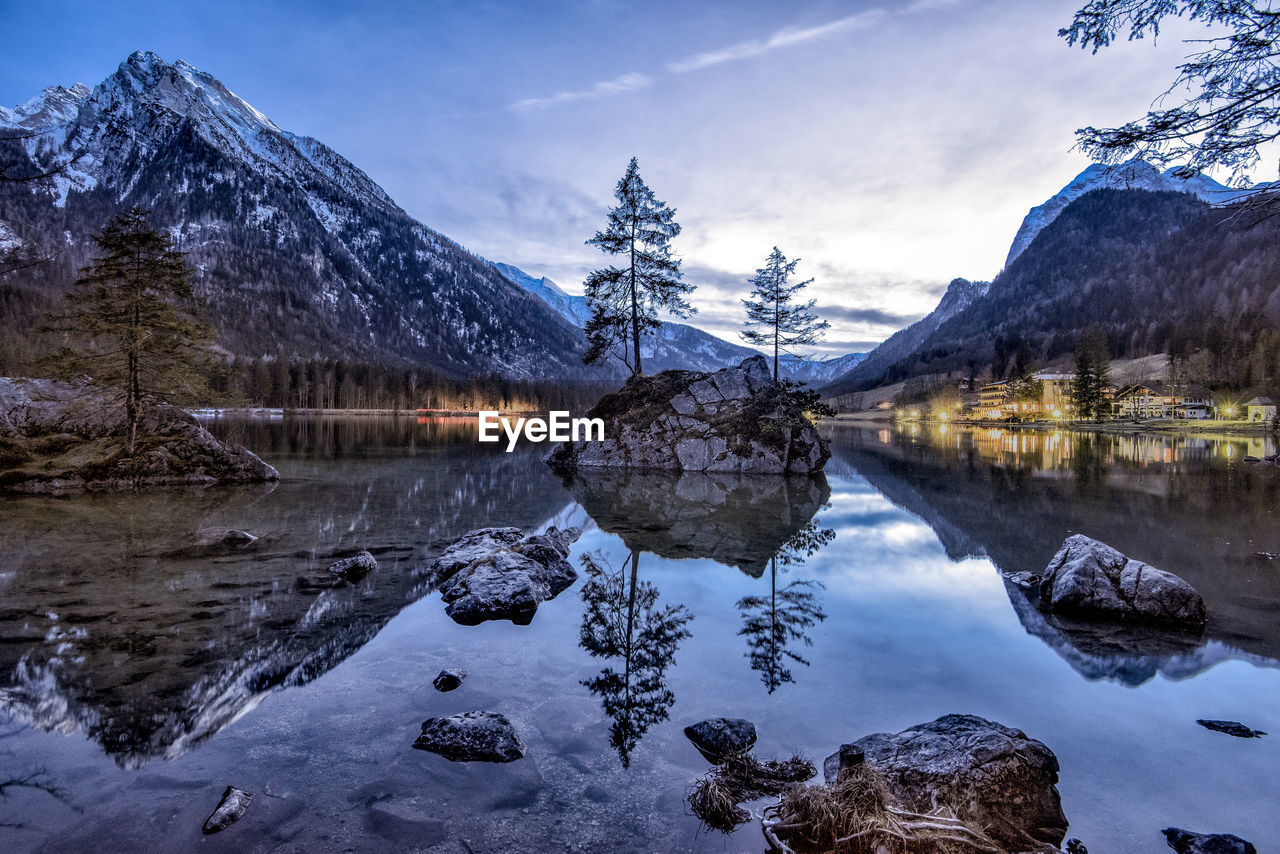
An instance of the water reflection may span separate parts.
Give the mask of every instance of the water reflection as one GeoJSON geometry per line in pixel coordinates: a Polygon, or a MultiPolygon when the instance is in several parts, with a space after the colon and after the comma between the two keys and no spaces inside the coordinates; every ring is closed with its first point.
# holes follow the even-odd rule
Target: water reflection
{"type": "Polygon", "coordinates": [[[679,642],[691,635],[686,627],[693,616],[682,604],[658,606],[659,591],[651,582],[639,580],[639,552],[632,550],[621,568],[615,572],[601,554],[584,554],[580,561],[587,579],[580,593],[586,606],[580,629],[580,645],[594,657],[617,660],[617,666],[607,665],[598,675],[581,683],[601,699],[604,711],[613,721],[610,730],[610,743],[617,752],[624,768],[630,766],[630,753],[651,726],[667,719],[676,697],[666,682],[666,670],[672,665],[679,642]]]}
{"type": "Polygon", "coordinates": [[[670,559],[706,558],[737,568],[754,577],[762,577],[774,555],[807,523],[830,498],[830,489],[824,477],[813,478],[691,473],[584,471],[567,477],[564,484],[601,529],[619,536],[630,549],[670,559]]]}
{"type": "Polygon", "coordinates": [[[429,592],[416,573],[445,543],[500,516],[504,523],[534,530],[564,505],[563,491],[532,450],[497,454],[463,443],[470,422],[418,425],[411,419],[289,419],[282,422],[216,423],[213,429],[246,442],[286,474],[277,489],[166,490],[144,495],[6,498],[0,513],[0,546],[8,557],[0,579],[0,709],[44,731],[85,732],[122,766],[134,768],[157,756],[178,757],[257,705],[270,691],[308,683],[355,653],[406,605],[429,592]],[[378,569],[356,583],[314,585],[329,563],[365,548],[377,557],[378,569]],[[246,530],[260,539],[247,549],[200,548],[204,531],[246,530]],[[422,455],[426,464],[416,465],[405,453],[422,455]]]}
{"type": "Polygon", "coordinates": [[[809,579],[798,579],[778,588],[778,568],[780,561],[785,571],[802,565],[806,559],[835,539],[835,530],[821,528],[816,518],[798,530],[771,559],[769,568],[770,592],[767,597],[755,595],[744,597],[736,603],[743,616],[743,626],[739,633],[747,638],[748,654],[752,669],[758,671],[770,695],[783,684],[795,681],[789,664],[793,662],[807,667],[810,663],[796,651],[795,644],[813,646],[807,630],[828,617],[822,610],[818,592],[823,589],[822,583],[809,579]]]}
{"type": "Polygon", "coordinates": [[[1138,685],[1158,674],[1185,679],[1229,658],[1275,667],[1280,659],[1280,634],[1270,604],[1280,598],[1280,573],[1269,572],[1265,554],[1280,552],[1280,535],[1270,510],[1280,499],[1280,469],[1239,463],[1245,455],[1262,456],[1274,451],[1270,437],[1123,435],[951,427],[945,434],[918,424],[873,431],[834,427],[831,473],[858,473],[891,501],[929,523],[954,562],[972,556],[988,556],[1002,572],[1040,572],[1068,534],[1083,533],[1190,581],[1205,597],[1210,619],[1203,638],[1046,618],[1013,583],[1005,585],[1013,607],[1027,632],[1043,641],[1084,677],[1138,685]]]}

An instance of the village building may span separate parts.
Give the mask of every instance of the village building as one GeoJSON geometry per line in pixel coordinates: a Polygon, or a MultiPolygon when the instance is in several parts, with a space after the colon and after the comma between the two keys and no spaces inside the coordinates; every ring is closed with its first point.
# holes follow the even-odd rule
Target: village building
{"type": "Polygon", "coordinates": [[[1205,387],[1191,383],[1172,384],[1164,381],[1151,381],[1126,387],[1116,396],[1119,413],[1122,418],[1142,420],[1155,419],[1203,419],[1212,417],[1213,411],[1212,395],[1205,387]]]}
{"type": "Polygon", "coordinates": [[[1269,422],[1275,418],[1277,413],[1277,406],[1271,398],[1260,396],[1252,399],[1244,405],[1247,420],[1269,422]]]}

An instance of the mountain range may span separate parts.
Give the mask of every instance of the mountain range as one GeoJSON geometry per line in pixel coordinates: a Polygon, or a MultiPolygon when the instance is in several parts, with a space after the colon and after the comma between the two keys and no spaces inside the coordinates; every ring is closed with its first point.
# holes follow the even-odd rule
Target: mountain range
{"type": "Polygon", "coordinates": [[[1254,359],[1269,364],[1273,347],[1265,330],[1280,314],[1279,266],[1272,245],[1277,230],[1272,220],[1243,216],[1229,205],[1271,185],[1242,190],[1230,189],[1201,174],[1184,180],[1173,169],[1163,172],[1137,159],[1114,167],[1092,164],[1044,203],[1030,210],[1013,240],[1006,267],[990,284],[954,279],[933,313],[886,340],[853,369],[823,389],[831,396],[928,374],[981,371],[992,365],[995,376],[1027,363],[1053,361],[1071,353],[1079,332],[1090,326],[1104,329],[1113,356],[1138,356],[1170,351],[1212,351],[1202,359],[1205,378],[1251,386],[1273,371],[1245,369],[1241,363],[1254,359]]]}
{"type": "MultiPolygon", "coordinates": [[[[738,364],[744,359],[758,355],[758,351],[726,341],[688,324],[666,321],[655,334],[642,340],[641,351],[645,364],[656,371],[674,368],[703,371],[713,371],[725,366],[738,364]]],[[[578,326],[584,326],[591,313],[585,297],[568,293],[547,277],[535,277],[507,263],[495,263],[494,267],[505,277],[530,293],[537,296],[568,320],[578,326]]],[[[814,359],[788,354],[779,356],[779,374],[785,378],[813,385],[824,384],[845,374],[865,358],[866,353],[851,353],[831,359],[814,359]]]]}
{"type": "MultiPolygon", "coordinates": [[[[152,210],[152,223],[168,232],[194,268],[194,284],[220,329],[219,344],[230,354],[250,359],[336,359],[398,367],[425,366],[448,378],[493,374],[515,379],[621,378],[622,364],[583,367],[585,300],[507,264],[492,264],[409,216],[364,172],[318,140],[284,130],[208,74],[181,60],[170,63],[151,52],[136,52],[96,88],[52,86],[18,108],[0,108],[0,162],[9,178],[54,173],[38,180],[0,182],[0,251],[18,248],[53,260],[0,277],[0,328],[10,333],[8,349],[0,345],[0,370],[22,360],[21,343],[95,253],[91,238],[116,211],[137,205],[152,210]]],[[[646,342],[646,362],[654,368],[719,369],[756,353],[685,324],[669,323],[646,342]]],[[[862,354],[825,361],[786,357],[787,375],[810,382],[826,381],[848,370],[862,354]]]]}

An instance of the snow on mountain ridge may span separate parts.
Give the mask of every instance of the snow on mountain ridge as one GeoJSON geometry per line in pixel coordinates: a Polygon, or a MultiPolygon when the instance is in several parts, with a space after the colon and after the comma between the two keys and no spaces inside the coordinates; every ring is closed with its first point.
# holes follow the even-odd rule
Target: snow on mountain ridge
{"type": "Polygon", "coordinates": [[[91,90],[82,83],[77,83],[68,89],[60,85],[50,86],[24,103],[12,108],[0,107],[0,128],[24,131],[37,131],[49,127],[67,124],[75,118],[83,101],[89,97],[91,90]]]}
{"type": "Polygon", "coordinates": [[[1212,204],[1224,204],[1237,198],[1246,191],[1230,189],[1202,173],[1186,179],[1175,176],[1176,167],[1162,173],[1151,164],[1136,158],[1121,164],[1111,165],[1095,163],[1087,167],[1054,196],[1029,211],[1015,236],[1006,260],[1006,268],[1029,246],[1033,239],[1059,215],[1069,204],[1092,190],[1101,189],[1136,189],[1157,192],[1171,192],[1188,193],[1212,204]]]}

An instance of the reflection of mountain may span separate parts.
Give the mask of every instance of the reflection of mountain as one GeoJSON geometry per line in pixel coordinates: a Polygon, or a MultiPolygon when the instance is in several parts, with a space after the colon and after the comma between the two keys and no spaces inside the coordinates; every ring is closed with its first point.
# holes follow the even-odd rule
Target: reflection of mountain
{"type": "Polygon", "coordinates": [[[430,591],[415,572],[446,542],[501,515],[503,523],[533,529],[564,505],[563,491],[533,452],[485,453],[449,444],[436,427],[401,421],[357,422],[288,422],[253,429],[250,446],[287,448],[308,431],[325,433],[299,442],[309,456],[319,446],[327,460],[320,466],[299,455],[269,456],[287,475],[276,491],[227,490],[82,497],[60,501],[37,498],[9,499],[3,507],[0,544],[8,559],[0,580],[0,706],[42,730],[85,731],[123,766],[137,766],[156,756],[178,756],[246,712],[274,688],[304,684],[326,673],[360,648],[406,605],[430,591]],[[196,530],[246,529],[262,537],[250,550],[214,556],[172,557],[196,530]],[[362,548],[374,552],[380,567],[355,585],[325,586],[327,563],[362,548]],[[417,430],[418,452],[431,458],[430,467],[417,468],[404,455],[405,430],[417,430]],[[384,457],[383,449],[399,444],[401,451],[384,457]],[[300,577],[321,580],[320,585],[299,582],[300,577]]]}
{"type": "Polygon", "coordinates": [[[580,593],[586,606],[580,630],[580,645],[594,657],[617,660],[618,667],[606,666],[600,674],[582,683],[602,700],[604,710],[613,720],[609,738],[624,767],[630,767],[630,753],[651,726],[667,719],[675,698],[664,677],[680,642],[690,634],[685,625],[694,617],[682,604],[658,606],[659,591],[652,583],[638,580],[640,552],[632,551],[622,569],[615,572],[599,555],[584,555],[581,560],[587,579],[580,593]]]}
{"type": "Polygon", "coordinates": [[[581,471],[569,476],[564,482],[602,531],[618,535],[631,550],[649,552],[668,559],[708,558],[734,567],[759,578],[776,552],[826,504],[831,491],[822,475],[813,478],[635,471],[581,471]]]}
{"type": "Polygon", "coordinates": [[[1014,434],[1006,432],[993,444],[979,431],[954,431],[924,440],[838,428],[833,437],[831,471],[854,470],[890,500],[924,520],[936,531],[949,557],[988,556],[1002,572],[1041,571],[1067,535],[1081,532],[1188,580],[1203,594],[1211,614],[1205,637],[1197,640],[1165,635],[1107,632],[1102,627],[1047,620],[1014,585],[1007,585],[1014,608],[1029,633],[1041,638],[1083,675],[1138,684],[1159,672],[1173,679],[1193,675],[1228,657],[1274,667],[1280,659],[1280,633],[1270,604],[1280,599],[1280,578],[1257,553],[1280,553],[1280,536],[1269,511],[1280,499],[1280,481],[1273,469],[1261,470],[1230,463],[1224,446],[1220,457],[1207,452],[1197,440],[1163,439],[1167,447],[1152,460],[1146,448],[1151,438],[1076,434],[1014,434]],[[1060,454],[1064,441],[1071,451],[1060,454]]]}

